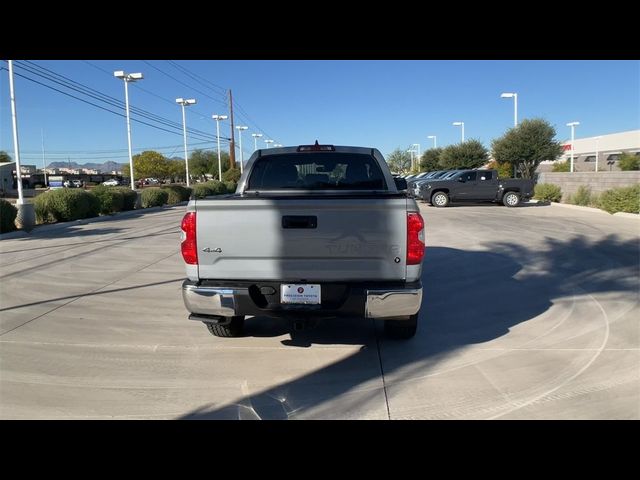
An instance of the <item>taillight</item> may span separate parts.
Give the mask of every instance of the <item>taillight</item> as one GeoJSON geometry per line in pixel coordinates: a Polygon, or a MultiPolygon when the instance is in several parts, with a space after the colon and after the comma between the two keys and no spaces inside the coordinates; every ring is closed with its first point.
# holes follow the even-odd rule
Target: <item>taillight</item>
{"type": "Polygon", "coordinates": [[[196,235],[196,212],[187,212],[183,218],[181,224],[181,228],[183,232],[181,247],[181,252],[184,260],[187,264],[196,265],[198,264],[198,257],[196,235]]]}
{"type": "Polygon", "coordinates": [[[416,212],[407,213],[407,257],[406,261],[407,265],[413,265],[420,264],[424,256],[425,243],[424,242],[424,222],[420,214],[416,212]]]}

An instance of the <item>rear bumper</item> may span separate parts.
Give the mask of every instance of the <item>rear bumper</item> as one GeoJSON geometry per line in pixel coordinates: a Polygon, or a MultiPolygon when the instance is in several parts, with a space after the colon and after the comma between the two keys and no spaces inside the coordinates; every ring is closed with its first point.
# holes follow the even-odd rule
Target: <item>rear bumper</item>
{"type": "Polygon", "coordinates": [[[360,316],[368,318],[383,318],[404,317],[418,313],[422,300],[422,286],[420,282],[404,283],[382,283],[368,284],[356,283],[334,284],[322,284],[322,305],[286,305],[280,303],[279,282],[263,282],[257,285],[246,282],[227,282],[228,287],[220,282],[194,282],[187,280],[183,283],[182,292],[185,306],[195,320],[202,320],[212,316],[212,321],[217,317],[226,317],[246,315],[281,317],[293,316],[320,317],[360,316]],[[262,295],[259,288],[264,286],[273,288],[274,293],[270,295],[262,295]]]}

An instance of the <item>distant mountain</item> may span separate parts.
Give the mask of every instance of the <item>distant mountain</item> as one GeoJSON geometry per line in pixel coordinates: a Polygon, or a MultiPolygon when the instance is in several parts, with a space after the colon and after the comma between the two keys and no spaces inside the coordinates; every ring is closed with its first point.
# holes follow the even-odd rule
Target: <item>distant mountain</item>
{"type": "Polygon", "coordinates": [[[108,161],[103,163],[91,163],[80,164],[73,162],[57,161],[59,162],[51,162],[46,168],[72,168],[76,169],[78,168],[95,169],[100,172],[109,173],[114,170],[121,171],[125,164],[112,161],[108,161]]]}

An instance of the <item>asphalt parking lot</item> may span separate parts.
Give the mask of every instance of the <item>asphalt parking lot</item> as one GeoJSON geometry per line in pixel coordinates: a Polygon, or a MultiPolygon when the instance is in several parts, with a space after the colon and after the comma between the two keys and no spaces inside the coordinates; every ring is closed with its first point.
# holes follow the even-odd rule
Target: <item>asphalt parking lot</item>
{"type": "Polygon", "coordinates": [[[427,247],[423,273],[424,296],[418,333],[411,341],[386,340],[380,325],[370,320],[324,321],[315,328],[292,335],[286,323],[264,318],[247,319],[246,337],[235,339],[213,338],[202,324],[188,320],[179,289],[185,273],[179,251],[179,225],[184,206],[49,231],[35,231],[30,237],[0,240],[0,419],[83,419],[87,418],[176,419],[640,419],[640,356],[639,255],[640,221],[555,206],[527,205],[513,209],[497,206],[457,206],[441,209],[420,205],[426,224],[427,247]]]}

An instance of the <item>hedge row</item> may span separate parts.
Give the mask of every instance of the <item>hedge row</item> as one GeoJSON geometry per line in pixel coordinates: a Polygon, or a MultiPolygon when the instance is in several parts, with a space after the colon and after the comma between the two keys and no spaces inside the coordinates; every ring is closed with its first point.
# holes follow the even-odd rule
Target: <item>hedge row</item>
{"type": "Polygon", "coordinates": [[[216,180],[206,182],[193,185],[193,193],[196,199],[200,199],[204,198],[208,196],[224,194],[230,193],[234,193],[236,189],[237,185],[234,181],[221,182],[216,180]]]}
{"type": "MultiPolygon", "coordinates": [[[[574,194],[569,196],[566,201],[571,204],[599,208],[606,211],[611,214],[621,212],[640,214],[640,183],[633,186],[618,188],[607,190],[598,196],[592,193],[590,187],[586,186],[580,186],[574,194]]],[[[551,184],[537,184],[535,188],[534,198],[548,201],[559,202],[562,196],[562,192],[559,186],[551,184]]]]}

